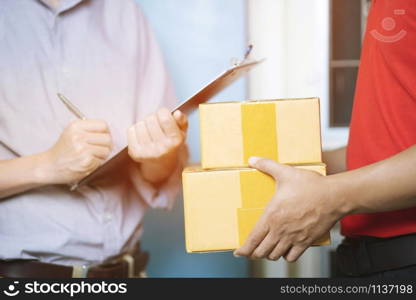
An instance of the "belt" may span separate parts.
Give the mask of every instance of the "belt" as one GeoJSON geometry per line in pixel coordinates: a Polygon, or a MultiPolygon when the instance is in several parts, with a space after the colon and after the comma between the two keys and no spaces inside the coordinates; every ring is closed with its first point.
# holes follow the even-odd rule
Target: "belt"
{"type": "Polygon", "coordinates": [[[343,274],[350,276],[359,276],[401,268],[413,265],[416,265],[416,234],[412,234],[389,238],[376,238],[372,237],[352,238],[346,238],[338,247],[336,253],[338,267],[343,274]]]}
{"type": "Polygon", "coordinates": [[[122,255],[118,259],[114,259],[112,263],[105,263],[89,266],[66,266],[27,260],[16,260],[8,261],[0,260],[0,277],[17,278],[118,278],[139,277],[143,277],[146,265],[149,259],[149,253],[138,250],[135,253],[122,255]]]}

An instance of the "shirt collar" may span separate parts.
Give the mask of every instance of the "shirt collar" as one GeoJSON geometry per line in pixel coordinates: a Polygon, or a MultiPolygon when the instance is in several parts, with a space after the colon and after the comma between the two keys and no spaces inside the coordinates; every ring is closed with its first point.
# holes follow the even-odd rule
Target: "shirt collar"
{"type": "Polygon", "coordinates": [[[37,0],[39,1],[43,4],[49,9],[53,11],[57,14],[59,14],[71,9],[72,8],[76,6],[82,2],[87,0],[60,0],[60,4],[59,5],[56,9],[50,6],[47,0],[37,0]]]}

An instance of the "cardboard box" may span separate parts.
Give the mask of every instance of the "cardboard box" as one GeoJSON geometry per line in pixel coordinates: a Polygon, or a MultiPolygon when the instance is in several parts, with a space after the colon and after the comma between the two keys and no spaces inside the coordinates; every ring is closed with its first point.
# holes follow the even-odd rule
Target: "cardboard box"
{"type": "MultiPolygon", "coordinates": [[[[186,243],[187,252],[201,252],[233,250],[240,247],[244,242],[261,215],[264,208],[275,192],[276,184],[271,177],[254,169],[246,168],[210,170],[203,170],[199,168],[187,168],[183,173],[184,210],[186,243]]],[[[304,165],[296,167],[317,172],[325,176],[325,164],[317,165],[304,165]]],[[[316,245],[329,244],[328,236],[322,241],[318,241],[316,245]]]]}
{"type": "Polygon", "coordinates": [[[299,164],[318,163],[322,162],[321,151],[320,111],[318,98],[310,98],[306,99],[296,99],[240,102],[214,103],[201,104],[199,108],[200,118],[201,153],[201,164],[204,169],[236,167],[248,167],[248,157],[255,156],[266,157],[285,164],[299,164]]]}

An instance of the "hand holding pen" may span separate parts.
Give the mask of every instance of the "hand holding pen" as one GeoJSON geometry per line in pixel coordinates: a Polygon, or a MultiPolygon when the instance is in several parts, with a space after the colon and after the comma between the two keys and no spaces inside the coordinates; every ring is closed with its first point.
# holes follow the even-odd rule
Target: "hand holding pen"
{"type": "Polygon", "coordinates": [[[46,177],[45,180],[51,184],[74,184],[92,172],[106,160],[110,154],[112,147],[112,140],[108,126],[105,121],[95,120],[87,120],[85,116],[66,98],[60,94],[58,96],[66,106],[78,119],[71,122],[64,130],[55,144],[48,150],[44,154],[47,162],[42,171],[42,176],[46,177]]]}

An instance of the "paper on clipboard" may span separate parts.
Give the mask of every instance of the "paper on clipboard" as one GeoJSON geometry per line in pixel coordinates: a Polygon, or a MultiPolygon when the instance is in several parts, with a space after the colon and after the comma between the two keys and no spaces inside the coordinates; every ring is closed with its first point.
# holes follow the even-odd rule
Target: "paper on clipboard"
{"type": "MultiPolygon", "coordinates": [[[[220,92],[240,78],[254,67],[265,60],[250,60],[246,59],[241,62],[236,64],[221,74],[191,97],[174,108],[172,112],[179,110],[188,115],[198,108],[199,104],[206,102],[220,92]]],[[[123,149],[89,175],[76,184],[71,187],[72,191],[83,185],[87,184],[93,180],[101,177],[112,171],[119,166],[126,163],[129,159],[127,147],[123,149]]]]}

